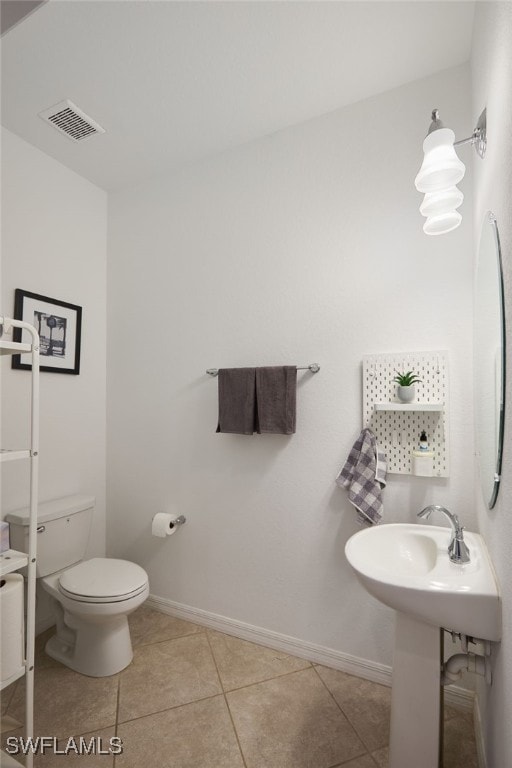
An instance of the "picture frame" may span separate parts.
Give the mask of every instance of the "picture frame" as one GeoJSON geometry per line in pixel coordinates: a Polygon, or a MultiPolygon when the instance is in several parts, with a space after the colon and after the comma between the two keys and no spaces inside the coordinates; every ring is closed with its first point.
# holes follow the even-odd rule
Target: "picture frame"
{"type": "MultiPolygon", "coordinates": [[[[40,336],[40,371],[47,372],[79,375],[80,368],[82,307],[70,303],[20,289],[15,289],[14,318],[34,325],[40,336]]],[[[31,370],[31,357],[29,353],[12,356],[12,369],[31,370]]],[[[26,338],[22,329],[14,329],[13,340],[19,342],[30,342],[30,338],[26,338]]]]}

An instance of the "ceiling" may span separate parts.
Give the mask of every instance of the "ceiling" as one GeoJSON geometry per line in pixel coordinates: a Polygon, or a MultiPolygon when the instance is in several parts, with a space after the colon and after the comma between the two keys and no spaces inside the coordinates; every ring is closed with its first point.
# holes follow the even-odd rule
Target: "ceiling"
{"type": "Polygon", "coordinates": [[[158,0],[49,0],[11,29],[2,37],[2,125],[104,189],[117,189],[160,175],[230,148],[469,60],[474,2],[319,2],[264,2],[201,2],[158,0]],[[68,98],[104,128],[106,133],[75,143],[38,117],[38,113],[68,98]]]}

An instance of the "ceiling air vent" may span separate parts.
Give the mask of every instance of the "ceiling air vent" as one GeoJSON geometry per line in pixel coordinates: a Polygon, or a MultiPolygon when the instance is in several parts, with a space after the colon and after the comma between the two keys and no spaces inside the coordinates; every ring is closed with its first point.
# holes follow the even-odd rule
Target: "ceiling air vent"
{"type": "Polygon", "coordinates": [[[64,100],[50,109],[44,110],[38,114],[41,118],[52,125],[58,130],[63,133],[74,141],[82,141],[100,133],[105,133],[105,130],[69,100],[64,100]]]}

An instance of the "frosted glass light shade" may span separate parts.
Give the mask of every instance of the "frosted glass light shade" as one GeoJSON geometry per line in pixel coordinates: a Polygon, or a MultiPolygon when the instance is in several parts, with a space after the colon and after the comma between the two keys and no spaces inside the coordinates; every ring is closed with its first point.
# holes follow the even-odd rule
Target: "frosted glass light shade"
{"type": "Polygon", "coordinates": [[[458,157],[453,146],[455,135],[451,129],[442,128],[434,131],[426,137],[423,144],[424,158],[421,168],[415,179],[415,185],[418,191],[425,193],[430,193],[446,189],[455,185],[464,177],[465,167],[458,157]]]}
{"type": "Polygon", "coordinates": [[[428,235],[437,235],[444,234],[453,230],[459,226],[462,220],[462,217],[457,211],[453,210],[446,213],[435,216],[428,217],[422,229],[428,235]]]}
{"type": "Polygon", "coordinates": [[[464,197],[463,193],[455,186],[444,190],[426,194],[419,210],[422,215],[426,217],[436,216],[447,213],[456,209],[462,204],[464,197]]]}

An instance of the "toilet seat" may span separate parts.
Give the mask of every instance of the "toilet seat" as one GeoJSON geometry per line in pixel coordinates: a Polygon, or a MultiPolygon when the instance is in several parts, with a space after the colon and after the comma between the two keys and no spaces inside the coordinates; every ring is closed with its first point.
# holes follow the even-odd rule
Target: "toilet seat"
{"type": "Polygon", "coordinates": [[[78,602],[97,603],[108,603],[125,601],[137,596],[147,589],[148,581],[146,572],[137,564],[123,560],[108,558],[94,558],[84,561],[64,571],[59,578],[58,588],[59,592],[70,599],[78,602]]]}

